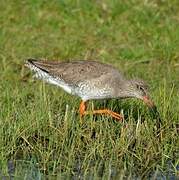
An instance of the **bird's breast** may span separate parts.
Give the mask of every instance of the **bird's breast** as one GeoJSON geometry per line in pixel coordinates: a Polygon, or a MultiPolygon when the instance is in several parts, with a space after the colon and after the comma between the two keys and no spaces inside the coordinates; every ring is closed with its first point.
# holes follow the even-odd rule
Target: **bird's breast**
{"type": "Polygon", "coordinates": [[[75,94],[76,94],[82,98],[83,100],[96,99],[102,99],[111,98],[112,96],[112,90],[111,88],[104,85],[105,86],[97,86],[91,82],[92,83],[79,83],[77,87],[75,89],[75,94]]]}

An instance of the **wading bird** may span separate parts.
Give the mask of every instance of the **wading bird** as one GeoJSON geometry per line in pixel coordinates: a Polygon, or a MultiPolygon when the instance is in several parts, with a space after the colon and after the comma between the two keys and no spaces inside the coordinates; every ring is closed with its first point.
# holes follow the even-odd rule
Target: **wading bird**
{"type": "Polygon", "coordinates": [[[96,61],[73,61],[69,62],[49,61],[30,59],[28,59],[25,65],[35,72],[35,77],[43,80],[49,83],[56,85],[60,87],[68,93],[74,95],[78,96],[82,99],[79,110],[81,116],[92,113],[93,114],[106,114],[110,115],[118,120],[122,120],[123,116],[119,114],[108,109],[103,109],[90,111],[86,111],[86,103],[88,100],[105,99],[109,99],[116,98],[114,99],[131,98],[137,98],[142,100],[151,108],[155,107],[154,104],[149,97],[147,85],[141,80],[129,80],[124,77],[116,68],[108,64],[101,63],[96,61]]]}

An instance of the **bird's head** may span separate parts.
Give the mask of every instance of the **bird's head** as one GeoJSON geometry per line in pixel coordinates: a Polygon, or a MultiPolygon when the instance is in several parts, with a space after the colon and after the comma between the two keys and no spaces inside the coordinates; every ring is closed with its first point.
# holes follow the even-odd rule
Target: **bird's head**
{"type": "Polygon", "coordinates": [[[133,79],[135,80],[131,80],[130,83],[130,87],[132,91],[132,96],[142,100],[151,108],[153,108],[155,106],[151,99],[150,98],[149,93],[149,89],[147,84],[143,81],[139,79],[133,79]]]}

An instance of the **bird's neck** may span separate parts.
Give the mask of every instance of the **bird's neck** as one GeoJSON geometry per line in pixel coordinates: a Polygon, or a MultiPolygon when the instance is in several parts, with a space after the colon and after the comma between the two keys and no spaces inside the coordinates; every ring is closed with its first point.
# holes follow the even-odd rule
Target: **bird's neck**
{"type": "Polygon", "coordinates": [[[135,97],[135,96],[132,85],[131,86],[131,81],[126,81],[126,82],[121,85],[123,86],[120,86],[117,93],[118,93],[118,97],[121,98],[131,98],[135,97]]]}

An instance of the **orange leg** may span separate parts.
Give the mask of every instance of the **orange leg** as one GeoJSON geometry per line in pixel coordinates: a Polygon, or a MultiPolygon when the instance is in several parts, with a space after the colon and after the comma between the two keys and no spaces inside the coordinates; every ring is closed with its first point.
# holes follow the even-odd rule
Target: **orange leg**
{"type": "Polygon", "coordinates": [[[82,101],[80,105],[80,110],[79,108],[80,113],[80,117],[84,116],[82,115],[93,114],[107,114],[118,120],[121,120],[119,121],[123,120],[123,116],[119,114],[108,109],[106,109],[94,110],[90,112],[91,111],[85,111],[86,109],[86,105],[84,101],[82,101]]]}
{"type": "Polygon", "coordinates": [[[86,102],[85,101],[81,101],[79,109],[80,115],[81,118],[85,113],[86,107],[86,102]]]}

